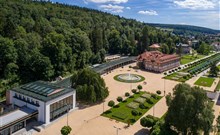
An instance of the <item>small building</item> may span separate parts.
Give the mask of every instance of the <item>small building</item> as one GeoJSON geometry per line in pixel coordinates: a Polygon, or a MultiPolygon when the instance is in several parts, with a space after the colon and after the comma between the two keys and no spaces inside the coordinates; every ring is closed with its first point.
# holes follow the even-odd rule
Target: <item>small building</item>
{"type": "Polygon", "coordinates": [[[211,45],[215,52],[216,51],[220,51],[220,42],[215,42],[211,44],[211,45]]]}
{"type": "Polygon", "coordinates": [[[137,57],[137,65],[142,68],[149,71],[158,72],[160,73],[171,69],[176,67],[180,66],[180,57],[177,55],[172,55],[164,54],[158,51],[152,51],[148,52],[145,52],[137,57]]]}
{"type": "Polygon", "coordinates": [[[69,87],[65,87],[52,83],[41,81],[35,81],[37,82],[32,82],[12,89],[7,91],[6,98],[6,100],[7,104],[17,108],[17,110],[15,111],[9,112],[6,114],[2,116],[0,116],[0,121],[3,121],[3,123],[0,123],[0,135],[9,135],[23,128],[27,125],[26,121],[34,117],[38,120],[37,121],[46,125],[63,115],[76,108],[76,94],[75,90],[69,87]],[[19,129],[18,127],[17,123],[18,125],[19,123],[19,129]]]}
{"type": "Polygon", "coordinates": [[[160,49],[160,45],[158,44],[154,44],[150,46],[149,47],[151,51],[159,51],[160,49]]]}
{"type": "Polygon", "coordinates": [[[105,58],[106,63],[107,62],[119,59],[121,58],[121,55],[117,54],[113,55],[106,55],[105,58]]]}
{"type": "Polygon", "coordinates": [[[176,45],[177,49],[177,53],[186,54],[191,54],[192,53],[192,49],[190,45],[186,44],[184,44],[180,43],[176,45]],[[182,47],[181,48],[181,49],[178,48],[182,47]],[[179,52],[180,51],[182,52],[179,52]]]}

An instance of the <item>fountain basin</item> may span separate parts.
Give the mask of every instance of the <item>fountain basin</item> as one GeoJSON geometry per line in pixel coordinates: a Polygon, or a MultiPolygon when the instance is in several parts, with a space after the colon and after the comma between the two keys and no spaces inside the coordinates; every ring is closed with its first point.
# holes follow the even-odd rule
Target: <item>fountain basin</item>
{"type": "Polygon", "coordinates": [[[135,74],[126,73],[124,74],[120,74],[115,76],[114,79],[121,82],[130,83],[137,83],[145,80],[146,79],[142,76],[135,74]]]}

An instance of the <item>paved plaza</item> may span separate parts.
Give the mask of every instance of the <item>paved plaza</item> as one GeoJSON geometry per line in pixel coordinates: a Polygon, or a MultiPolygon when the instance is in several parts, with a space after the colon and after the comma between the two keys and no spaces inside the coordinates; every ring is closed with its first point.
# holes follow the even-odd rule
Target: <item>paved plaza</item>
{"type": "MultiPolygon", "coordinates": [[[[109,100],[114,100],[117,104],[116,97],[120,96],[124,97],[125,92],[130,92],[131,94],[131,89],[136,88],[140,83],[143,87],[142,91],[146,91],[154,93],[158,90],[161,90],[163,96],[165,91],[166,94],[170,92],[171,94],[174,87],[178,82],[167,80],[162,79],[163,74],[152,73],[150,72],[144,71],[137,69],[129,68],[129,66],[135,66],[135,63],[126,66],[123,68],[119,68],[111,72],[112,73],[101,75],[105,81],[110,93],[105,102],[96,105],[83,107],[79,107],[79,110],[74,111],[69,113],[68,118],[68,123],[72,129],[71,135],[112,135],[116,134],[116,129],[114,127],[120,128],[119,135],[140,135],[144,134],[146,135],[147,131],[140,124],[140,119],[133,125],[127,128],[126,124],[107,118],[99,115],[104,112],[102,111],[110,108],[107,105],[109,100]],[[131,73],[140,75],[146,78],[144,81],[139,83],[127,83],[119,82],[113,79],[113,77],[119,74],[123,74],[124,73],[131,73]],[[144,82],[148,82],[145,85],[144,82]]],[[[57,120],[50,125],[45,129],[40,132],[35,132],[34,135],[60,135],[60,130],[63,126],[67,124],[67,114],[65,116],[57,120]]],[[[149,114],[159,117],[163,116],[167,110],[166,100],[164,96],[159,102],[146,113],[143,117],[149,114]]],[[[193,85],[197,77],[193,78],[186,82],[193,85]]],[[[214,109],[219,111],[219,106],[218,108],[215,104],[214,109]]],[[[217,115],[220,113],[214,113],[217,115]]],[[[210,87],[214,88],[215,86],[210,87]]]]}

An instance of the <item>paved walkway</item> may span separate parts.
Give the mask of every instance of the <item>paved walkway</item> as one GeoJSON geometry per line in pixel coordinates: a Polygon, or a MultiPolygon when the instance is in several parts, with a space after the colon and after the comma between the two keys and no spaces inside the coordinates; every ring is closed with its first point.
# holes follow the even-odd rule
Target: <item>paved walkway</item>
{"type": "MultiPolygon", "coordinates": [[[[117,96],[124,96],[125,92],[130,92],[131,94],[131,89],[136,88],[140,83],[143,87],[143,91],[146,91],[154,93],[158,90],[162,90],[162,95],[164,95],[164,91],[167,93],[172,93],[174,87],[178,82],[167,80],[162,79],[163,74],[157,74],[144,71],[131,69],[126,66],[124,68],[120,68],[115,70],[111,73],[107,75],[102,75],[110,92],[109,96],[106,100],[104,104],[103,103],[88,107],[77,110],[69,114],[69,124],[72,128],[71,135],[112,135],[116,134],[116,130],[113,126],[120,128],[119,135],[147,135],[147,130],[143,128],[140,124],[140,120],[133,125],[126,129],[126,124],[125,124],[100,116],[101,113],[103,113],[103,109],[106,110],[110,108],[107,105],[108,101],[112,100],[116,100],[117,96]],[[146,86],[142,82],[133,84],[118,82],[113,79],[114,76],[123,73],[133,73],[141,75],[145,77],[146,86]]],[[[34,135],[60,135],[60,130],[67,122],[67,117],[61,118],[39,133],[35,133],[34,135]]],[[[149,114],[159,117],[163,116],[167,110],[166,100],[164,96],[159,102],[144,115],[145,116],[149,114]]],[[[194,83],[194,78],[186,83],[194,83]]],[[[216,113],[220,112],[219,111],[219,107],[217,105],[216,113]]],[[[136,66],[133,63],[132,66],[136,66]]]]}

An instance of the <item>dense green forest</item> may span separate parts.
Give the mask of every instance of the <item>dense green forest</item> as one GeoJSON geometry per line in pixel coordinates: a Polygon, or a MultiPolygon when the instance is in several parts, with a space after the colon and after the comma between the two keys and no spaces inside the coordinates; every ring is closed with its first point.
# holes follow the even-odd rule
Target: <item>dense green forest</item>
{"type": "Polygon", "coordinates": [[[171,35],[169,32],[163,32],[138,21],[124,18],[95,10],[80,7],[42,1],[20,0],[1,0],[0,3],[0,72],[0,92],[1,96],[4,96],[6,90],[11,87],[28,82],[38,80],[52,80],[59,75],[64,76],[71,73],[76,70],[81,69],[89,65],[96,63],[102,63],[106,53],[113,54],[136,55],[148,49],[148,46],[154,43],[163,43],[165,47],[170,49],[166,53],[175,53],[175,44],[182,41],[179,37],[171,35]]]}
{"type": "Polygon", "coordinates": [[[172,29],[174,34],[180,35],[184,35],[186,36],[190,35],[195,36],[203,34],[216,34],[220,33],[220,30],[215,30],[208,28],[200,27],[196,26],[184,25],[166,24],[159,24],[149,23],[147,24],[154,27],[158,27],[166,29],[172,29]]]}

